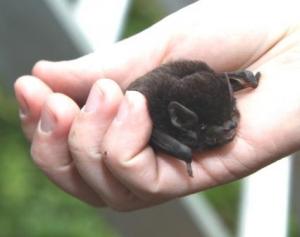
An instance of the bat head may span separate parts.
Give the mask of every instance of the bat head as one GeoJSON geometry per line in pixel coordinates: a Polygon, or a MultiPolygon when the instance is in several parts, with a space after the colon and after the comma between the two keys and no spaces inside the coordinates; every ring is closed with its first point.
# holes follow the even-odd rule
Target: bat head
{"type": "Polygon", "coordinates": [[[180,103],[175,101],[171,101],[168,107],[169,112],[171,124],[178,130],[180,135],[177,136],[177,139],[184,144],[192,148],[200,149],[204,147],[211,147],[223,144],[233,139],[236,133],[236,129],[238,122],[238,114],[236,110],[232,110],[232,115],[229,119],[224,121],[220,124],[206,124],[200,121],[198,116],[196,113],[180,103]]]}
{"type": "Polygon", "coordinates": [[[198,108],[198,105],[203,101],[203,97],[198,103],[184,105],[182,102],[176,101],[171,101],[168,106],[168,110],[170,122],[177,132],[176,137],[180,142],[194,149],[199,149],[221,145],[226,143],[233,139],[236,133],[236,129],[238,124],[239,114],[235,105],[235,100],[233,96],[233,91],[228,78],[226,75],[223,79],[223,88],[227,89],[219,92],[224,96],[217,96],[211,95],[204,97],[209,104],[209,108],[215,108],[211,110],[204,108],[198,108]]]}

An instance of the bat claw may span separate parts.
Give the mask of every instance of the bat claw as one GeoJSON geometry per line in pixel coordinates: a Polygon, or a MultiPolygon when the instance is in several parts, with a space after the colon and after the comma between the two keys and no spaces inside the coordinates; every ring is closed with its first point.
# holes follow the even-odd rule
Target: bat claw
{"type": "Polygon", "coordinates": [[[193,172],[191,162],[188,162],[186,163],[187,167],[187,172],[190,177],[194,177],[193,174],[193,172]]]}

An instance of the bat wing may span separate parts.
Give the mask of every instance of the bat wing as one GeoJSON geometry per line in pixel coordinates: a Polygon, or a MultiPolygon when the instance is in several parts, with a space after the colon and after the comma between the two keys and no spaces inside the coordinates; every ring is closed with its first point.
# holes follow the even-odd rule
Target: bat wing
{"type": "Polygon", "coordinates": [[[152,132],[151,141],[155,148],[156,147],[175,157],[188,163],[192,162],[192,151],[189,147],[184,144],[180,143],[179,141],[167,134],[159,130],[154,128],[152,132]]]}

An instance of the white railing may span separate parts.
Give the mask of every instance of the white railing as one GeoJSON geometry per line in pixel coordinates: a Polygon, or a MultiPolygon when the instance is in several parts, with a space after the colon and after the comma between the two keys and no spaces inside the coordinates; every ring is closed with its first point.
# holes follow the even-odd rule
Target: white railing
{"type": "Polygon", "coordinates": [[[73,1],[70,3],[65,0],[44,0],[65,29],[67,33],[69,33],[80,50],[84,53],[89,53],[90,51],[99,50],[116,41],[120,36],[127,10],[130,4],[130,0],[115,0],[111,1],[101,0],[95,0],[73,1]]]}
{"type": "Polygon", "coordinates": [[[271,165],[244,179],[243,183],[241,208],[241,213],[239,229],[239,237],[262,237],[266,236],[279,237],[287,236],[289,213],[291,166],[293,157],[289,156],[271,165]]]}

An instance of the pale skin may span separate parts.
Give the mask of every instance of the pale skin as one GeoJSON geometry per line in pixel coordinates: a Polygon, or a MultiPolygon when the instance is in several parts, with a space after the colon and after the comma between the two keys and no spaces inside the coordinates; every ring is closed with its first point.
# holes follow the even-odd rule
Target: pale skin
{"type": "Polygon", "coordinates": [[[271,1],[235,0],[222,1],[212,0],[202,0],[168,17],[141,33],[115,44],[109,48],[72,61],[56,62],[40,62],[35,65],[31,76],[24,76],[18,79],[15,84],[16,96],[20,105],[22,126],[25,134],[32,143],[31,151],[33,160],[53,182],[66,192],[94,206],[108,206],[116,210],[125,211],[143,208],[239,179],[299,149],[300,145],[300,88],[299,84],[300,70],[300,21],[296,6],[292,0],[275,3],[271,1]],[[195,153],[193,159],[194,178],[189,177],[182,162],[161,153],[156,154],[148,144],[152,126],[147,110],[145,98],[139,92],[122,92],[130,82],[164,62],[182,58],[204,60],[217,71],[231,71],[243,68],[262,73],[260,84],[255,90],[237,93],[237,105],[241,114],[241,118],[237,134],[233,142],[222,147],[209,151],[195,153]]]}

